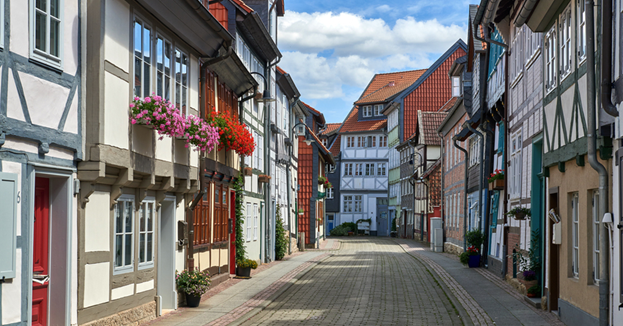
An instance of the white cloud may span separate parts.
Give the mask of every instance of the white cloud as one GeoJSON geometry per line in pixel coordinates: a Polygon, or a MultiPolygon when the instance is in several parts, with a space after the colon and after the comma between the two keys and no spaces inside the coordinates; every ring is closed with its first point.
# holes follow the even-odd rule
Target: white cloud
{"type": "Polygon", "coordinates": [[[390,6],[386,4],[379,6],[376,8],[377,11],[385,13],[390,11],[392,10],[390,6]]]}
{"type": "Polygon", "coordinates": [[[395,54],[417,54],[442,51],[461,38],[465,38],[467,28],[453,24],[448,26],[439,23],[436,19],[422,21],[416,21],[412,16],[396,20],[395,27],[391,27],[382,19],[367,19],[359,15],[345,12],[339,13],[328,12],[302,13],[288,11],[279,23],[279,38],[280,46],[286,50],[313,53],[329,49],[334,49],[334,55],[341,56],[357,55],[363,57],[377,57],[395,54]]]}

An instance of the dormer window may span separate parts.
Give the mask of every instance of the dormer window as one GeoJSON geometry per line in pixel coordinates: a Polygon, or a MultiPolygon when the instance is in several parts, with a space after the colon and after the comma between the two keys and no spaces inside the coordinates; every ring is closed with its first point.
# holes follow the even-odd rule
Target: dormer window
{"type": "Polygon", "coordinates": [[[461,96],[461,87],[460,78],[459,76],[455,76],[453,77],[452,78],[452,95],[453,97],[457,97],[461,96]]]}
{"type": "Polygon", "coordinates": [[[371,117],[372,115],[372,106],[364,106],[363,109],[363,117],[371,117]]]}
{"type": "Polygon", "coordinates": [[[374,108],[374,116],[379,116],[383,115],[381,113],[383,109],[383,105],[375,105],[374,108]]]}

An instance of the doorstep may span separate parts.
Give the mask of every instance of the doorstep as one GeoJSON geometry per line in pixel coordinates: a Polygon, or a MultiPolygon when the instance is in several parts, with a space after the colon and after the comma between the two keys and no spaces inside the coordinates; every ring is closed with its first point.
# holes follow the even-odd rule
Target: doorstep
{"type": "Polygon", "coordinates": [[[532,306],[538,309],[541,309],[541,298],[539,297],[535,298],[531,298],[526,296],[524,296],[524,300],[530,304],[532,306]]]}

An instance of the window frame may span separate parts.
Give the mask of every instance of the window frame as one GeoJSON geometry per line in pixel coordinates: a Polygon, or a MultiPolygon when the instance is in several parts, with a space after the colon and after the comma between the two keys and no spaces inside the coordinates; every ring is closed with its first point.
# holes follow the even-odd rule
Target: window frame
{"type": "Polygon", "coordinates": [[[334,199],[334,188],[328,188],[327,191],[327,199],[334,199]]]}
{"type": "Polygon", "coordinates": [[[560,58],[559,63],[561,64],[558,68],[560,72],[560,79],[562,80],[571,74],[572,66],[571,39],[572,30],[571,19],[572,21],[571,4],[570,2],[569,4],[563,11],[560,15],[558,20],[559,32],[561,39],[559,46],[560,58]]]}
{"type": "MultiPolygon", "coordinates": [[[[184,87],[183,83],[180,83],[180,90],[186,89],[186,94],[181,96],[183,101],[185,99],[186,106],[184,109],[183,104],[180,100],[180,105],[178,109],[183,116],[189,115],[190,107],[190,75],[191,70],[190,67],[191,62],[189,52],[180,47],[177,43],[174,48],[174,59],[177,63],[177,52],[181,53],[180,61],[181,59],[183,63],[183,59],[185,56],[187,61],[186,66],[186,84],[184,87]]],[[[178,71],[177,70],[177,65],[178,64],[174,63],[174,71],[175,77],[173,81],[174,87],[172,90],[174,94],[174,100],[172,101],[173,105],[177,105],[178,98],[176,90],[178,85],[177,78],[178,71]]],[[[179,64],[182,66],[182,63],[179,64]]]]}
{"type": "MultiPolygon", "coordinates": [[[[131,195],[121,195],[117,200],[117,202],[114,207],[113,216],[113,253],[112,251],[113,259],[113,275],[129,273],[134,271],[135,247],[134,245],[136,236],[135,237],[136,229],[136,209],[135,196],[131,195]],[[127,203],[131,203],[131,211],[132,213],[130,231],[124,231],[120,233],[117,232],[117,208],[120,203],[127,203]],[[120,235],[122,236],[122,266],[116,266],[115,254],[117,251],[117,246],[116,237],[120,235]],[[123,254],[126,250],[126,244],[125,240],[128,235],[131,235],[130,244],[131,245],[130,252],[130,263],[124,262],[125,258],[123,254]]],[[[123,223],[126,211],[126,205],[123,204],[123,210],[124,216],[121,218],[123,223]]]]}
{"type": "Polygon", "coordinates": [[[246,222],[247,226],[246,231],[246,242],[250,242],[251,240],[251,233],[252,228],[251,224],[252,218],[252,203],[248,202],[246,204],[246,222]]]}
{"type": "MultiPolygon", "coordinates": [[[[51,17],[50,8],[50,1],[46,1],[47,10],[45,11],[46,17],[46,47],[47,51],[37,50],[35,45],[36,35],[36,11],[38,10],[36,7],[36,0],[29,0],[29,24],[29,57],[47,66],[61,70],[63,70],[64,64],[63,60],[64,54],[64,0],[58,0],[59,13],[59,17],[54,17],[59,20],[58,51],[58,56],[55,56],[49,52],[50,44],[50,21],[51,17]]],[[[4,25],[4,0],[1,0],[0,4],[3,7],[0,11],[2,14],[2,25],[4,25]]],[[[2,33],[4,39],[4,28],[1,26],[2,33]]],[[[3,39],[0,47],[4,48],[3,39]]]]}
{"type": "Polygon", "coordinates": [[[353,209],[353,196],[351,195],[347,195],[343,196],[343,212],[353,212],[352,207],[353,209]]]}
{"type": "Polygon", "coordinates": [[[253,236],[253,240],[255,241],[257,240],[258,232],[258,205],[259,204],[255,203],[253,205],[253,217],[254,225],[253,236]]]}
{"type": "Polygon", "coordinates": [[[523,172],[523,166],[522,153],[523,155],[522,127],[521,127],[512,134],[510,144],[510,157],[511,163],[509,176],[510,186],[509,192],[510,198],[517,198],[521,197],[521,191],[523,172]]]}
{"type": "Polygon", "coordinates": [[[544,38],[545,54],[545,71],[544,75],[545,79],[544,85],[545,84],[546,93],[550,93],[557,85],[557,72],[558,70],[556,62],[557,46],[557,42],[556,35],[557,37],[556,28],[557,24],[554,24],[549,31],[545,34],[544,38]]]}
{"type": "Polygon", "coordinates": [[[4,0],[0,0],[0,35],[2,35],[0,38],[0,50],[4,49],[4,40],[5,36],[4,31],[4,0]]]}
{"type": "Polygon", "coordinates": [[[599,190],[594,190],[591,195],[592,207],[591,206],[592,222],[592,233],[592,244],[593,248],[592,252],[593,268],[593,282],[595,285],[599,285],[600,273],[600,225],[601,227],[598,208],[599,196],[599,190]]]}
{"type": "MultiPolygon", "coordinates": [[[[157,209],[156,205],[155,198],[151,197],[147,197],[138,205],[139,219],[139,223],[137,223],[138,247],[138,270],[153,268],[155,263],[155,244],[157,239],[156,236],[156,229],[157,209]],[[152,204],[152,229],[153,230],[149,231],[147,226],[145,231],[141,231],[141,211],[144,204],[146,208],[148,204],[152,204]],[[147,237],[151,232],[152,236],[151,260],[148,260],[147,254],[148,252],[148,247],[147,237]],[[140,262],[141,250],[145,250],[146,262],[140,262]],[[142,233],[146,235],[146,240],[144,246],[141,246],[140,241],[142,233]]],[[[146,221],[147,224],[147,218],[146,221]]]]}
{"type": "Polygon", "coordinates": [[[133,96],[143,98],[152,94],[152,78],[153,62],[154,58],[153,51],[154,46],[153,41],[154,29],[151,23],[146,19],[137,14],[134,14],[133,19],[131,33],[132,68],[132,76],[131,74],[132,84],[133,96]],[[135,32],[137,21],[141,27],[141,58],[140,56],[141,64],[141,89],[137,95],[136,87],[136,63],[137,57],[135,48],[136,44],[135,39],[135,32]],[[149,48],[150,54],[149,61],[149,89],[145,92],[145,67],[144,30],[146,29],[150,31],[149,38],[149,48]]]}
{"type": "Polygon", "coordinates": [[[354,195],[353,197],[353,201],[354,207],[353,212],[357,213],[358,211],[359,213],[363,212],[363,196],[361,195],[354,195]]]}
{"type": "Polygon", "coordinates": [[[585,2],[581,0],[578,0],[577,5],[577,13],[576,17],[577,21],[577,32],[576,39],[577,57],[580,65],[585,61],[587,57],[587,53],[586,24],[586,13],[585,2]]]}
{"type": "Polygon", "coordinates": [[[386,176],[387,170],[387,163],[378,163],[377,166],[377,176],[386,176]]]}
{"type": "Polygon", "coordinates": [[[175,72],[174,65],[174,42],[171,41],[171,38],[166,35],[161,31],[155,31],[155,41],[153,45],[155,49],[153,57],[154,64],[152,64],[154,72],[155,85],[155,89],[154,93],[159,96],[166,99],[171,102],[174,100],[173,97],[175,72]],[[162,51],[163,59],[163,68],[162,73],[163,77],[162,84],[163,88],[162,91],[162,95],[158,93],[158,86],[160,86],[158,82],[158,73],[160,72],[158,68],[158,49],[159,51],[158,43],[159,39],[163,41],[163,47],[162,51]],[[169,94],[167,99],[164,89],[166,76],[165,55],[165,51],[167,42],[170,47],[170,53],[169,76],[169,94]]]}
{"type": "Polygon", "coordinates": [[[578,279],[579,277],[579,213],[579,194],[576,192],[571,195],[571,223],[572,221],[571,230],[571,277],[578,279]]]}
{"type": "Polygon", "coordinates": [[[372,106],[368,105],[364,106],[363,105],[363,110],[362,115],[364,118],[371,117],[372,117],[372,106]]]}

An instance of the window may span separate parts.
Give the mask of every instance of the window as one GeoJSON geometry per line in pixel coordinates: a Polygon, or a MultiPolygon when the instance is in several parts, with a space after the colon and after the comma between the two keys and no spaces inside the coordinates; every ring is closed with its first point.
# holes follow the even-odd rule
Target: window
{"type": "Polygon", "coordinates": [[[322,139],[321,140],[321,141],[323,145],[323,146],[328,147],[328,139],[324,138],[322,139]]]}
{"type": "Polygon", "coordinates": [[[134,206],[133,197],[129,197],[122,196],[115,205],[114,214],[114,227],[115,231],[114,252],[114,271],[120,273],[125,272],[129,272],[133,270],[133,257],[134,249],[133,245],[134,237],[134,206]]]}
{"type": "Polygon", "coordinates": [[[592,208],[593,232],[593,278],[594,284],[598,284],[600,277],[600,220],[598,207],[599,197],[599,191],[593,191],[592,196],[592,208]]]}
{"type": "Polygon", "coordinates": [[[352,212],[353,204],[353,196],[344,196],[343,203],[343,211],[346,212],[352,212]]]}
{"type": "Polygon", "coordinates": [[[578,0],[578,7],[577,11],[578,15],[577,19],[578,23],[578,34],[577,38],[578,58],[582,62],[586,57],[586,44],[587,46],[586,37],[586,18],[585,1],[581,0],[578,0]]]}
{"type": "Polygon", "coordinates": [[[354,197],[354,202],[353,200],[354,208],[353,212],[361,212],[363,211],[362,204],[362,197],[361,195],[357,195],[355,196],[354,197]]]}
{"type": "Polygon", "coordinates": [[[327,191],[327,199],[333,199],[334,197],[334,189],[332,188],[328,188],[327,191]]]}
{"type": "Polygon", "coordinates": [[[373,163],[366,163],[365,166],[365,175],[368,176],[374,176],[375,174],[375,164],[373,163]]]}
{"type": "Polygon", "coordinates": [[[372,107],[370,106],[364,106],[363,109],[363,117],[371,117],[372,115],[372,107]]]}
{"type": "Polygon", "coordinates": [[[572,195],[571,205],[572,223],[572,260],[571,271],[573,277],[578,278],[579,276],[579,267],[578,269],[579,261],[579,219],[578,196],[578,192],[572,195]]]}
{"type": "Polygon", "coordinates": [[[253,229],[254,227],[253,234],[253,240],[257,240],[258,232],[258,204],[253,204],[253,229]]]}
{"type": "Polygon", "coordinates": [[[363,164],[358,163],[356,164],[355,165],[355,175],[359,176],[363,175],[363,164]]]}
{"type": "MultiPolygon", "coordinates": [[[[62,0],[30,0],[30,57],[56,68],[62,69],[63,47],[62,49],[64,28],[62,22],[64,5],[62,0]]],[[[2,5],[5,1],[0,1],[2,5]]],[[[2,25],[5,24],[3,19],[2,25]]]]}
{"type": "Polygon", "coordinates": [[[352,176],[353,174],[353,165],[352,163],[348,163],[344,165],[344,175],[347,176],[352,176]]]}
{"type": "Polygon", "coordinates": [[[134,26],[134,95],[138,97],[146,97],[151,95],[151,87],[150,83],[151,79],[151,29],[142,22],[135,19],[134,26]]]}
{"type": "Polygon", "coordinates": [[[283,130],[288,130],[288,101],[286,96],[284,95],[283,94],[282,101],[282,105],[283,115],[282,113],[283,121],[283,130]]]}
{"type": "Polygon", "coordinates": [[[379,136],[379,147],[387,147],[387,136],[379,136]]]}
{"type": "Polygon", "coordinates": [[[545,75],[545,87],[548,92],[552,90],[556,85],[556,36],[555,25],[550,30],[545,36],[545,75]]]}
{"type": "Polygon", "coordinates": [[[0,35],[3,35],[1,38],[0,36],[0,49],[3,48],[4,48],[4,17],[4,0],[0,0],[0,22],[3,22],[1,23],[0,24],[0,35]]]}
{"type": "Polygon", "coordinates": [[[455,97],[461,96],[461,92],[460,77],[456,76],[452,77],[452,96],[455,97]]]}
{"type": "Polygon", "coordinates": [[[373,112],[374,116],[380,116],[382,115],[383,105],[376,105],[374,106],[374,110],[373,112]]]}
{"type": "Polygon", "coordinates": [[[347,137],[347,147],[350,148],[355,147],[355,137],[347,137]]]}
{"type": "Polygon", "coordinates": [[[188,114],[188,84],[189,86],[188,78],[189,80],[188,71],[188,56],[184,53],[177,49],[175,51],[175,104],[176,108],[180,110],[181,114],[185,116],[188,114]]]}
{"type": "Polygon", "coordinates": [[[376,136],[368,136],[368,142],[367,147],[376,147],[376,136]]]}
{"type": "Polygon", "coordinates": [[[247,226],[246,235],[246,241],[251,241],[251,234],[252,224],[251,226],[252,218],[252,207],[251,203],[247,202],[246,207],[246,220],[245,222],[247,226]]]}
{"type": "Polygon", "coordinates": [[[153,266],[154,258],[154,240],[155,201],[146,201],[140,204],[139,213],[139,267],[149,267],[153,266]]]}
{"type": "Polygon", "coordinates": [[[258,164],[256,167],[256,169],[260,170],[264,170],[263,165],[263,136],[257,134],[257,140],[258,158],[258,164]]]}
{"type": "Polygon", "coordinates": [[[335,171],[335,165],[331,164],[328,164],[327,169],[329,173],[334,173],[335,171]]]}
{"type": "Polygon", "coordinates": [[[381,176],[385,176],[386,174],[386,163],[378,163],[377,166],[377,175],[381,176]]]}
{"type": "Polygon", "coordinates": [[[365,142],[366,140],[365,136],[358,136],[357,139],[357,147],[364,147],[366,146],[365,142]]]}
{"type": "Polygon", "coordinates": [[[521,196],[522,170],[522,134],[521,128],[511,136],[511,150],[510,152],[511,156],[510,175],[509,173],[510,188],[509,193],[512,198],[516,198],[521,196]]]}
{"type": "Polygon", "coordinates": [[[560,51],[561,56],[560,59],[560,71],[561,79],[568,75],[571,70],[571,6],[569,5],[563,12],[560,17],[559,24],[559,29],[561,38],[560,51]]]}
{"type": "Polygon", "coordinates": [[[172,49],[171,42],[159,36],[158,37],[156,43],[156,95],[160,96],[170,101],[171,99],[171,84],[172,62],[172,49]]]}

